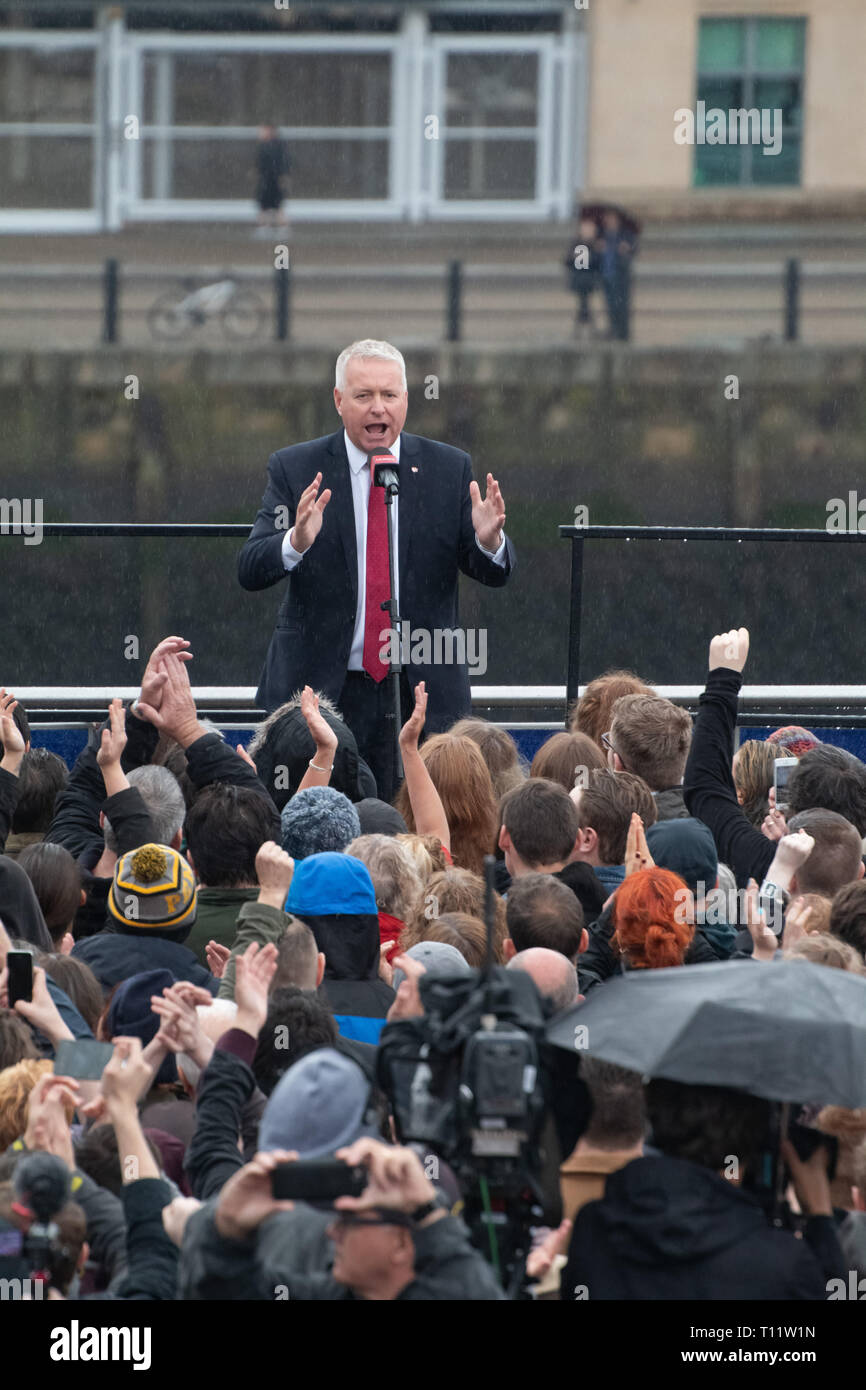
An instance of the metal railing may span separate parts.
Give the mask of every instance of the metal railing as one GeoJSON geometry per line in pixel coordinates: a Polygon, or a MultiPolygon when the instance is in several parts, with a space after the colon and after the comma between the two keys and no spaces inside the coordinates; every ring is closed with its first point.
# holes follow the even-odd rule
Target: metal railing
{"type": "MultiPolygon", "coordinates": [[[[749,541],[757,542],[856,543],[866,541],[866,533],[854,530],[838,531],[797,528],[755,528],[632,526],[623,525],[559,525],[560,536],[572,541],[568,667],[566,698],[569,709],[578,694],[581,647],[584,547],[587,540],[652,541],[720,541],[737,544],[749,541]]],[[[764,687],[758,689],[801,691],[829,691],[831,701],[836,691],[853,692],[861,687],[820,687],[764,687]]],[[[850,726],[866,724],[866,713],[850,711],[846,721],[850,726]]],[[[740,722],[761,722],[751,718],[751,711],[746,710],[740,722]]]]}
{"type": "MultiPolygon", "coordinates": [[[[559,526],[560,536],[572,541],[568,662],[566,685],[471,685],[471,697],[476,710],[536,712],[536,718],[525,721],[526,727],[562,727],[562,718],[585,687],[579,685],[580,668],[584,547],[587,540],[764,542],[851,543],[866,541],[866,532],[787,528],[676,527],[611,525],[559,526]]],[[[751,726],[806,720],[819,727],[866,728],[866,685],[744,685],[741,694],[740,725],[751,726]]],[[[138,686],[18,686],[16,692],[37,722],[75,724],[102,717],[109,701],[116,696],[131,698],[138,693],[138,686]]],[[[39,530],[48,537],[219,538],[247,539],[251,528],[245,523],[42,522],[39,530]]],[[[255,687],[201,686],[192,691],[203,712],[218,721],[255,722],[265,714],[255,706],[255,687]]],[[[656,687],[659,694],[691,709],[696,708],[703,686],[666,685],[656,687]]],[[[3,526],[0,534],[27,534],[26,524],[3,526]]],[[[508,719],[509,727],[519,727],[525,722],[508,719]]]]}
{"type": "MultiPolygon", "coordinates": [[[[121,343],[125,318],[149,314],[153,306],[132,304],[132,294],[143,286],[177,284],[178,303],[190,287],[228,279],[248,287],[255,284],[262,291],[261,331],[249,334],[260,342],[267,323],[267,335],[275,342],[291,342],[299,292],[310,290],[317,320],[346,313],[342,299],[330,304],[317,296],[343,283],[353,289],[372,282],[405,283],[415,290],[425,286],[440,290],[439,308],[413,300],[413,312],[439,317],[439,328],[430,335],[445,342],[460,342],[465,338],[467,321],[477,314],[496,318],[516,311],[562,323],[568,316],[564,307],[570,299],[564,268],[477,263],[454,259],[440,265],[299,266],[279,269],[204,267],[192,273],[163,266],[124,265],[113,256],[101,266],[12,264],[0,268],[0,282],[16,287],[26,282],[56,286],[61,290],[92,289],[92,305],[64,304],[56,293],[49,306],[14,305],[6,294],[0,317],[93,317],[105,344],[121,343]],[[539,294],[560,291],[557,302],[540,303],[539,294]],[[487,301],[481,306],[471,291],[487,290],[487,301]]],[[[790,342],[802,339],[804,317],[864,315],[863,303],[814,303],[804,306],[803,291],[808,284],[856,286],[866,291],[866,262],[805,261],[791,256],[783,261],[754,261],[709,265],[699,262],[673,264],[637,263],[632,274],[632,292],[646,288],[688,287],[704,292],[709,285],[742,286],[744,293],[711,310],[704,304],[641,303],[636,311],[641,318],[687,317],[706,323],[709,315],[760,317],[778,313],[779,336],[790,342]],[[748,292],[757,289],[778,291],[776,310],[764,303],[748,303],[748,292]]]]}

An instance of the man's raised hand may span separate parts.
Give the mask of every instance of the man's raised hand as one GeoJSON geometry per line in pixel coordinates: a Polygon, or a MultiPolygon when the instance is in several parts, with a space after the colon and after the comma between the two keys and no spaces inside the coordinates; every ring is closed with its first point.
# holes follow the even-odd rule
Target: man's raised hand
{"type": "Polygon", "coordinates": [[[487,496],[482,500],[479,485],[474,479],[470,483],[470,494],[472,505],[472,525],[481,546],[487,551],[496,551],[502,543],[502,530],[506,520],[505,505],[498,483],[491,473],[487,473],[487,496]]]}
{"type": "Polygon", "coordinates": [[[745,626],[714,636],[710,644],[709,655],[709,670],[725,668],[739,672],[743,671],[749,652],[749,633],[745,626]]]}
{"type": "Polygon", "coordinates": [[[322,474],[318,472],[312,483],[304,490],[299,501],[294,526],[290,538],[292,546],[300,553],[304,553],[313,543],[321,530],[324,510],[332,495],[331,490],[327,489],[318,497],[319,488],[322,480],[322,474]]]}

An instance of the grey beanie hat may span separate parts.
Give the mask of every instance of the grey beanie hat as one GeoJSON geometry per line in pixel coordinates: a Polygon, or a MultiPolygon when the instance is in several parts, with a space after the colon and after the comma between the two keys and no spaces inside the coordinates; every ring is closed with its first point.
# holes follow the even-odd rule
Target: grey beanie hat
{"type": "Polygon", "coordinates": [[[333,1048],[319,1048],[304,1056],[286,1071],[269,1097],[260,1126],[258,1146],[262,1151],[281,1149],[297,1151],[299,1159],[311,1159],[329,1155],[362,1137],[380,1137],[374,1126],[365,1125],[364,1120],[370,1094],[370,1085],[359,1065],[333,1048]]]}
{"type": "Polygon", "coordinates": [[[353,805],[344,794],[331,787],[311,787],[296,793],[285,805],[281,813],[281,847],[297,861],[322,852],[343,852],[348,844],[361,833],[359,816],[353,805]]]}
{"type": "MultiPolygon", "coordinates": [[[[446,943],[434,941],[421,941],[409,949],[405,954],[422,964],[430,976],[443,977],[462,975],[470,973],[471,968],[463,955],[453,946],[446,943]]],[[[406,977],[399,968],[395,968],[392,985],[395,992],[406,977]]]]}

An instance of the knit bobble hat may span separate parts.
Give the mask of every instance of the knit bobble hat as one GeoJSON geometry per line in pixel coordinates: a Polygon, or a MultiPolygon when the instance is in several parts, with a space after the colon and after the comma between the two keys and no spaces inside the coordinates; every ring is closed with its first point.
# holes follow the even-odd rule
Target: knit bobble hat
{"type": "Polygon", "coordinates": [[[175,850],[165,845],[147,844],[122,856],[118,861],[108,899],[109,912],[128,930],[155,930],[169,932],[190,927],[195,920],[197,891],[193,872],[187,861],[175,850]]]}

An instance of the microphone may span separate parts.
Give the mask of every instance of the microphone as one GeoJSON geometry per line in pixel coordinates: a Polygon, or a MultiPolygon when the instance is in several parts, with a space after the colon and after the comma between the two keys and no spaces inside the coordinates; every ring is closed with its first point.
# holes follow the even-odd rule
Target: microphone
{"type": "Polygon", "coordinates": [[[389,450],[382,450],[371,453],[368,457],[373,485],[379,487],[388,488],[395,492],[399,490],[399,462],[389,450]]]}
{"type": "Polygon", "coordinates": [[[56,1156],[41,1152],[29,1154],[18,1162],[13,1173],[13,1186],[17,1200],[29,1209],[35,1222],[44,1226],[49,1224],[56,1213],[60,1211],[70,1198],[70,1176],[64,1163],[56,1156]]]}

